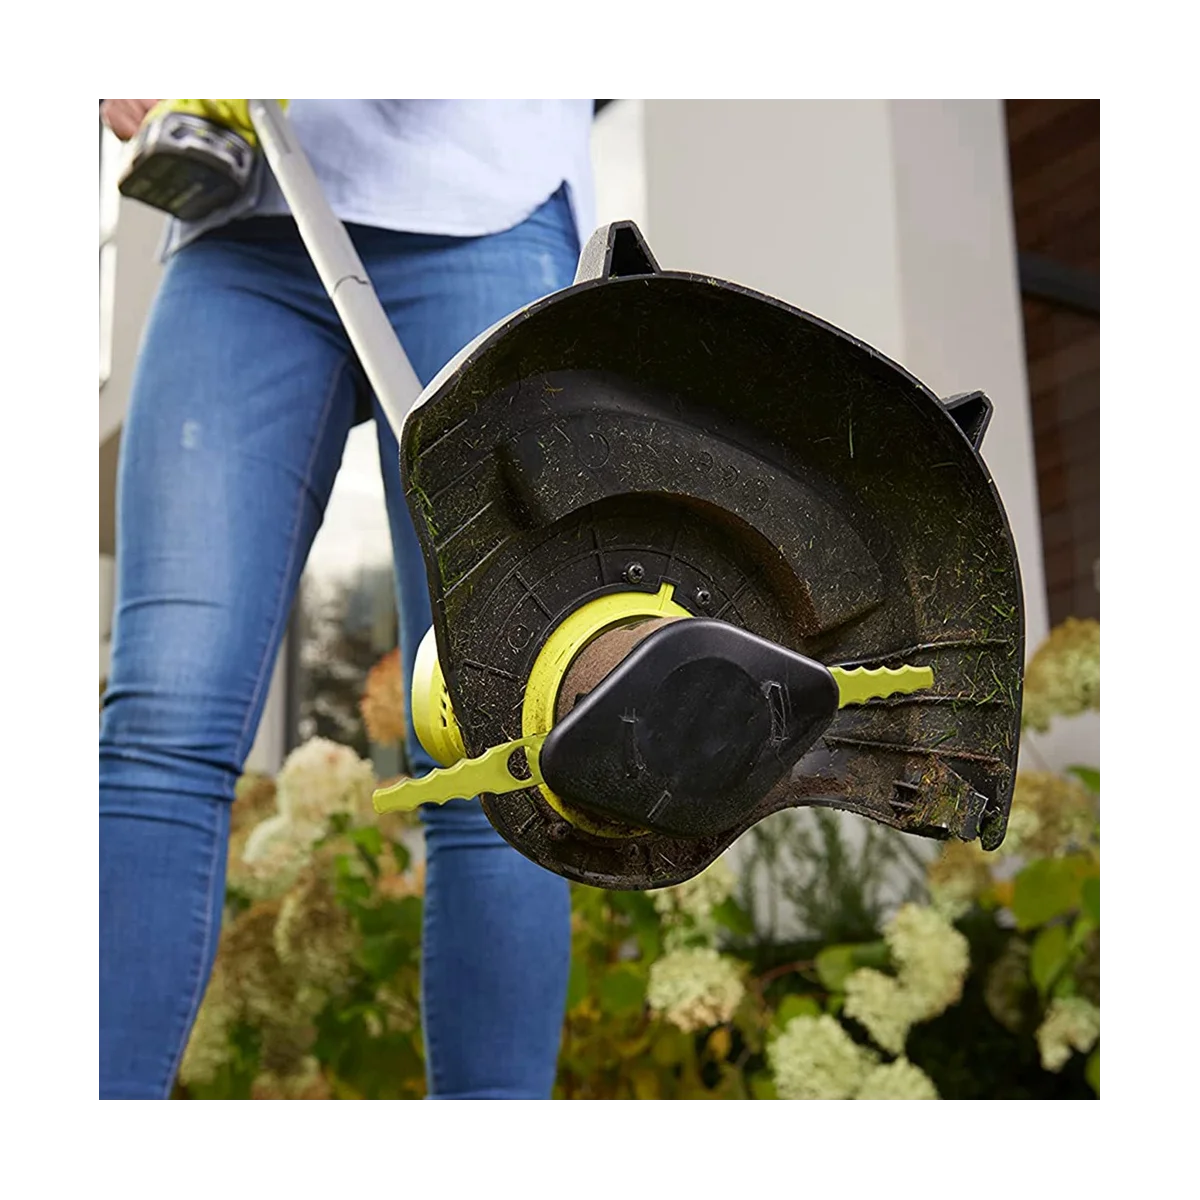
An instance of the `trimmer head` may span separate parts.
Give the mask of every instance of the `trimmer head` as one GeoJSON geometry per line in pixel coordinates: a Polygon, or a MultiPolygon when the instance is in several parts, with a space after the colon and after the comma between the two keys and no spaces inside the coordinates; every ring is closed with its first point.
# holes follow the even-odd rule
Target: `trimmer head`
{"type": "Polygon", "coordinates": [[[438,664],[449,700],[437,709],[442,733],[474,757],[511,742],[530,756],[526,778],[510,754],[502,790],[480,797],[492,825],[524,855],[567,878],[610,888],[662,887],[697,874],[749,826],[785,806],[820,805],[847,810],[911,833],[999,845],[1005,832],[1017,754],[1023,658],[1022,596],[1013,541],[1001,503],[978,451],[992,408],[981,392],[941,401],[915,378],[857,339],[786,304],[725,281],[659,269],[635,226],[627,221],[602,228],[585,247],[575,285],[515,313],[467,348],[430,386],[402,428],[402,471],[429,578],[438,664]],[[720,634],[713,621],[747,630],[752,642],[720,634]],[[853,679],[880,678],[896,681],[856,692],[853,679]],[[750,732],[722,741],[735,718],[750,732]],[[683,634],[678,619],[704,618],[683,634]]]}

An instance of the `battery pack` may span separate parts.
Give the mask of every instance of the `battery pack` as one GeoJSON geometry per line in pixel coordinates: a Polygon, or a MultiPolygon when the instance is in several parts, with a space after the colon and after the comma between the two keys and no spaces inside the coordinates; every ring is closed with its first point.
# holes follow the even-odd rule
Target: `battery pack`
{"type": "Polygon", "coordinates": [[[187,113],[168,113],[146,125],[135,138],[128,165],[117,184],[121,194],[159,209],[183,221],[198,221],[236,201],[245,189],[254,165],[255,151],[243,137],[210,121],[187,113]]]}

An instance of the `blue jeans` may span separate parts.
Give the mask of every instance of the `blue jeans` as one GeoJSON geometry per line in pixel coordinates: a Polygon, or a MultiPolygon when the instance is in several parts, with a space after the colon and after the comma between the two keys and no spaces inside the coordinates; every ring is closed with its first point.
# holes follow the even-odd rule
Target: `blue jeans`
{"type": "MultiPolygon", "coordinates": [[[[396,568],[405,677],[431,619],[424,569],[401,489],[396,440],[361,377],[344,332],[293,227],[269,218],[192,243],[170,261],[146,330],[124,432],[118,491],[118,574],[112,664],[100,733],[100,1097],[166,1098],[214,963],[223,903],[225,862],[233,787],[252,744],[297,585],[329,497],[349,430],[369,405],[374,407],[396,568]]],[[[568,884],[525,859],[499,838],[474,802],[425,809],[427,868],[422,984],[429,1092],[439,1098],[549,1098],[555,1073],[569,964],[568,884]]],[[[355,244],[419,377],[426,382],[467,342],[510,311],[571,282],[579,248],[564,191],[522,224],[497,236],[454,238],[352,228],[355,244]]],[[[431,767],[409,721],[409,754],[418,773],[431,767]]]]}

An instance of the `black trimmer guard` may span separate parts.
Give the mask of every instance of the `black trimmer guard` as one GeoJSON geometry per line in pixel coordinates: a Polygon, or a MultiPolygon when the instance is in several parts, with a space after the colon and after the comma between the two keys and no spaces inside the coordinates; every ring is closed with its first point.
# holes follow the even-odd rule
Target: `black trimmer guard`
{"type": "Polygon", "coordinates": [[[583,252],[576,284],[514,314],[471,345],[431,384],[403,427],[401,458],[406,493],[427,565],[438,654],[469,756],[521,735],[524,688],[537,653],[563,617],[598,595],[673,587],[674,601],[695,615],[731,623],[829,667],[928,666],[935,672],[932,689],[843,708],[789,774],[718,835],[604,837],[564,819],[537,786],[481,799],[488,817],[505,839],[535,862],[570,879],[608,888],[657,888],[697,874],[753,823],[786,806],[819,805],[846,810],[910,833],[999,845],[1006,829],[1017,755],[1023,662],[1022,593],[1012,536],[999,497],[978,451],[992,408],[982,392],[942,401],[912,376],[861,341],[802,311],[729,282],[659,269],[634,224],[623,221],[599,230],[583,252]]]}

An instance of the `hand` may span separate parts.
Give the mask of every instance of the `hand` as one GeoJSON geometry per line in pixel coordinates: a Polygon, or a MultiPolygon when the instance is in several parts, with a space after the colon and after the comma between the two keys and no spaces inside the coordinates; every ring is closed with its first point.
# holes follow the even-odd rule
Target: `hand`
{"type": "Polygon", "coordinates": [[[137,133],[145,116],[160,101],[152,99],[106,99],[101,107],[101,117],[105,123],[120,140],[127,141],[137,133]]]}

